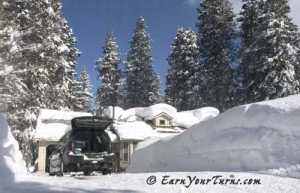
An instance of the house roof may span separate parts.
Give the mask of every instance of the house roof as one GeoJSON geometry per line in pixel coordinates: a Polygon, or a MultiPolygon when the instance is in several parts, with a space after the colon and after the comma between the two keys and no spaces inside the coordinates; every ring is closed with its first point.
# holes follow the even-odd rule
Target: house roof
{"type": "Polygon", "coordinates": [[[156,138],[160,138],[158,133],[152,129],[152,127],[144,122],[145,121],[135,121],[133,122],[119,122],[115,124],[114,125],[113,127],[119,139],[123,141],[126,140],[141,141],[147,139],[156,138]]]}
{"type": "Polygon", "coordinates": [[[157,115],[153,117],[153,119],[163,116],[167,117],[168,119],[169,117],[169,120],[173,119],[173,117],[164,112],[163,112],[159,114],[157,114],[157,115]]]}
{"type": "Polygon", "coordinates": [[[177,112],[176,108],[170,105],[162,103],[158,104],[156,104],[143,109],[143,111],[141,111],[141,117],[142,117],[146,120],[151,120],[155,117],[163,113],[167,114],[169,117],[173,117],[177,112]]]}
{"type": "Polygon", "coordinates": [[[53,141],[57,141],[67,132],[71,129],[71,120],[76,117],[87,116],[91,116],[92,114],[84,112],[63,111],[47,109],[40,109],[39,111],[36,128],[35,139],[40,140],[53,141]]]}

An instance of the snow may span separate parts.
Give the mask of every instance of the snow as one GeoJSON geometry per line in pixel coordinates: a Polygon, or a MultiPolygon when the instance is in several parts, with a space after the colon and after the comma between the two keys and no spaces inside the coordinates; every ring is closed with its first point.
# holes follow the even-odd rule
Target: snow
{"type": "Polygon", "coordinates": [[[16,177],[20,177],[24,175],[25,175],[26,171],[25,163],[23,160],[21,152],[19,150],[19,145],[12,135],[10,129],[4,116],[0,111],[0,172],[0,188],[2,187],[9,186],[14,183],[16,177]]]}
{"type": "Polygon", "coordinates": [[[175,108],[170,105],[162,103],[158,104],[156,104],[143,109],[140,113],[140,116],[144,118],[146,120],[151,120],[156,116],[162,113],[165,113],[172,117],[176,114],[177,111],[176,108],[175,108]]]}
{"type": "Polygon", "coordinates": [[[129,118],[134,117],[134,119],[139,119],[136,117],[141,115],[141,111],[145,110],[144,109],[143,107],[135,107],[137,108],[132,108],[125,110],[124,111],[121,116],[120,119],[122,120],[131,119],[129,118]]]}
{"type": "Polygon", "coordinates": [[[169,193],[187,193],[194,192],[217,193],[242,193],[257,192],[280,193],[285,192],[294,193],[298,193],[300,188],[299,179],[288,178],[284,178],[272,175],[268,175],[245,173],[236,173],[232,172],[228,173],[222,172],[173,172],[171,173],[152,173],[130,174],[115,174],[107,176],[97,175],[92,176],[74,175],[76,176],[65,175],[62,177],[50,177],[46,174],[39,173],[34,175],[29,175],[25,178],[16,182],[13,186],[0,188],[1,193],[55,193],[82,193],[86,192],[91,193],[98,193],[102,192],[107,193],[158,193],[162,192],[169,193]],[[248,179],[258,179],[262,183],[259,185],[244,185],[240,184],[236,185],[226,185],[214,184],[214,182],[221,182],[217,180],[209,182],[207,185],[199,184],[201,179],[205,180],[216,179],[217,175],[224,179],[239,179],[243,182],[248,179]],[[154,175],[157,182],[153,185],[147,185],[147,179],[154,179],[154,175]],[[185,181],[184,185],[179,183],[175,184],[175,179],[181,179],[185,181]]]}
{"type": "Polygon", "coordinates": [[[123,108],[110,106],[106,108],[103,113],[108,117],[112,119],[115,118],[115,119],[119,119],[124,112],[124,110],[122,109],[123,108]],[[114,115],[115,117],[113,117],[113,113],[115,113],[115,115],[114,115]]]}
{"type": "Polygon", "coordinates": [[[201,108],[189,111],[184,111],[176,113],[173,119],[172,121],[171,119],[171,124],[174,126],[180,126],[186,128],[188,128],[195,124],[207,119],[215,117],[219,114],[219,110],[215,108],[211,107],[203,107],[205,108],[201,108]]]}
{"type": "Polygon", "coordinates": [[[132,157],[130,166],[127,169],[128,172],[152,172],[175,171],[240,171],[244,172],[253,171],[259,171],[273,169],[286,168],[300,163],[300,118],[300,94],[270,101],[257,103],[246,105],[231,109],[210,120],[203,121],[193,126],[182,133],[173,137],[159,140],[151,145],[145,147],[134,152],[132,157]]]}
{"type": "Polygon", "coordinates": [[[70,50],[67,45],[59,45],[61,46],[57,46],[59,47],[57,48],[59,53],[61,53],[66,52],[70,50]]]}
{"type": "MultiPolygon", "coordinates": [[[[174,193],[185,192],[231,193],[262,192],[279,193],[283,192],[298,193],[300,189],[300,167],[299,163],[300,135],[299,127],[300,105],[300,94],[286,98],[241,106],[223,113],[213,119],[203,121],[193,126],[182,133],[167,137],[160,140],[154,139],[143,142],[138,145],[132,159],[129,172],[137,169],[139,173],[122,173],[105,176],[95,173],[91,176],[84,176],[79,173],[70,175],[66,174],[62,177],[51,177],[46,173],[24,174],[25,165],[21,158],[17,143],[12,136],[8,125],[3,115],[0,112],[0,193],[40,193],[78,193],[87,192],[91,193],[106,192],[147,192],[151,193],[158,192],[174,193]],[[224,179],[235,180],[242,180],[235,185],[214,184],[216,177],[224,179]],[[248,181],[257,179],[261,184],[243,184],[244,180],[248,181]],[[200,184],[201,180],[206,180],[207,184],[200,184]],[[146,183],[155,182],[152,186],[146,183]],[[144,171],[152,173],[140,173],[144,171]]],[[[144,126],[145,122],[135,122],[120,124],[120,128],[127,128],[126,124],[135,124],[144,130],[151,128],[144,126]]],[[[57,116],[51,111],[47,111],[41,116],[46,118],[57,116]]]]}
{"type": "MultiPolygon", "coordinates": [[[[132,108],[125,110],[119,107],[115,107],[115,118],[119,120],[130,122],[146,120],[151,120],[158,115],[162,113],[165,113],[171,117],[172,117],[171,124],[173,126],[175,126],[187,128],[206,119],[215,117],[219,114],[219,110],[215,108],[211,107],[205,107],[189,111],[177,112],[176,108],[167,104],[161,103],[159,104],[152,105],[148,107],[142,107],[132,108]]],[[[105,115],[111,118],[113,117],[113,108],[114,107],[110,106],[103,111],[105,115]]]]}
{"type": "Polygon", "coordinates": [[[92,114],[84,112],[75,112],[69,111],[71,112],[64,111],[45,109],[40,109],[38,116],[36,130],[35,139],[42,140],[52,140],[56,141],[60,139],[71,127],[71,120],[76,117],[85,116],[92,116],[92,114]]]}
{"type": "Polygon", "coordinates": [[[121,141],[122,140],[136,140],[140,141],[152,138],[159,138],[159,136],[157,132],[153,130],[151,126],[142,121],[137,121],[133,122],[126,122],[115,124],[114,127],[115,130],[121,141]]]}

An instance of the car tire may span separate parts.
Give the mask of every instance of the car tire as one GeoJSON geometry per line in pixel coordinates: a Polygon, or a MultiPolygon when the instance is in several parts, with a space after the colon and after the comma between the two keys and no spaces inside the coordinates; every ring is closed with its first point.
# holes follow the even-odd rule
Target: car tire
{"type": "Polygon", "coordinates": [[[111,174],[111,170],[108,168],[104,168],[102,171],[102,175],[106,175],[111,174]]]}
{"type": "Polygon", "coordinates": [[[60,157],[60,161],[59,170],[59,176],[63,176],[64,169],[64,165],[62,157],[60,157]]]}
{"type": "Polygon", "coordinates": [[[84,175],[84,176],[88,176],[92,173],[89,171],[83,171],[84,175]]]}

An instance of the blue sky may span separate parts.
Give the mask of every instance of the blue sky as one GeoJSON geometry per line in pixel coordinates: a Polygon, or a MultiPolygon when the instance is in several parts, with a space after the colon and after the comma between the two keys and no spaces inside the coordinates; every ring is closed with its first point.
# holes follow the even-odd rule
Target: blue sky
{"type": "Polygon", "coordinates": [[[139,16],[143,16],[148,27],[147,31],[153,40],[151,45],[152,49],[151,53],[154,59],[154,70],[159,73],[162,84],[162,89],[165,89],[165,77],[168,68],[167,57],[170,53],[170,47],[174,40],[177,28],[181,26],[186,28],[191,27],[195,29],[195,24],[197,21],[197,14],[196,7],[186,1],[182,0],[119,0],[61,0],[63,7],[63,15],[68,22],[69,26],[73,29],[74,35],[79,42],[74,46],[84,53],[78,59],[78,72],[84,66],[90,75],[93,87],[92,91],[95,92],[99,85],[97,79],[98,73],[94,70],[95,60],[102,56],[102,48],[107,32],[111,29],[114,33],[120,52],[124,54],[129,50],[129,40],[131,39],[135,24],[139,16]]]}
{"type": "MultiPolygon", "coordinates": [[[[63,7],[62,12],[78,41],[75,46],[83,53],[78,59],[78,72],[85,66],[91,78],[91,84],[93,85],[92,92],[95,93],[99,85],[97,80],[98,72],[94,69],[95,61],[102,56],[102,47],[107,33],[110,29],[114,32],[120,53],[125,54],[129,48],[129,41],[131,38],[135,24],[139,16],[143,16],[148,27],[147,31],[150,35],[153,41],[151,45],[152,49],[151,53],[154,59],[154,70],[159,73],[162,85],[162,90],[165,90],[165,78],[168,68],[167,57],[170,53],[170,47],[174,40],[177,28],[180,27],[196,29],[195,25],[197,21],[197,8],[200,0],[61,0],[63,7]]],[[[293,17],[296,24],[300,25],[300,12],[296,10],[300,5],[300,0],[290,0],[291,11],[291,17],[293,17]]],[[[237,13],[241,6],[241,0],[231,0],[237,13]]]]}

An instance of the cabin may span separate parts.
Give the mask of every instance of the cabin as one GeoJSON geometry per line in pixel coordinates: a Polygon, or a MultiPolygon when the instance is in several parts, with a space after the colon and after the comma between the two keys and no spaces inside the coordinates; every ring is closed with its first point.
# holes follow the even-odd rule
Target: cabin
{"type": "Polygon", "coordinates": [[[63,111],[46,109],[40,109],[38,115],[36,129],[35,137],[33,137],[37,140],[38,146],[38,150],[37,171],[48,172],[48,159],[54,148],[56,144],[59,140],[65,133],[71,129],[71,120],[76,117],[85,116],[92,116],[92,114],[84,112],[63,111]]]}

